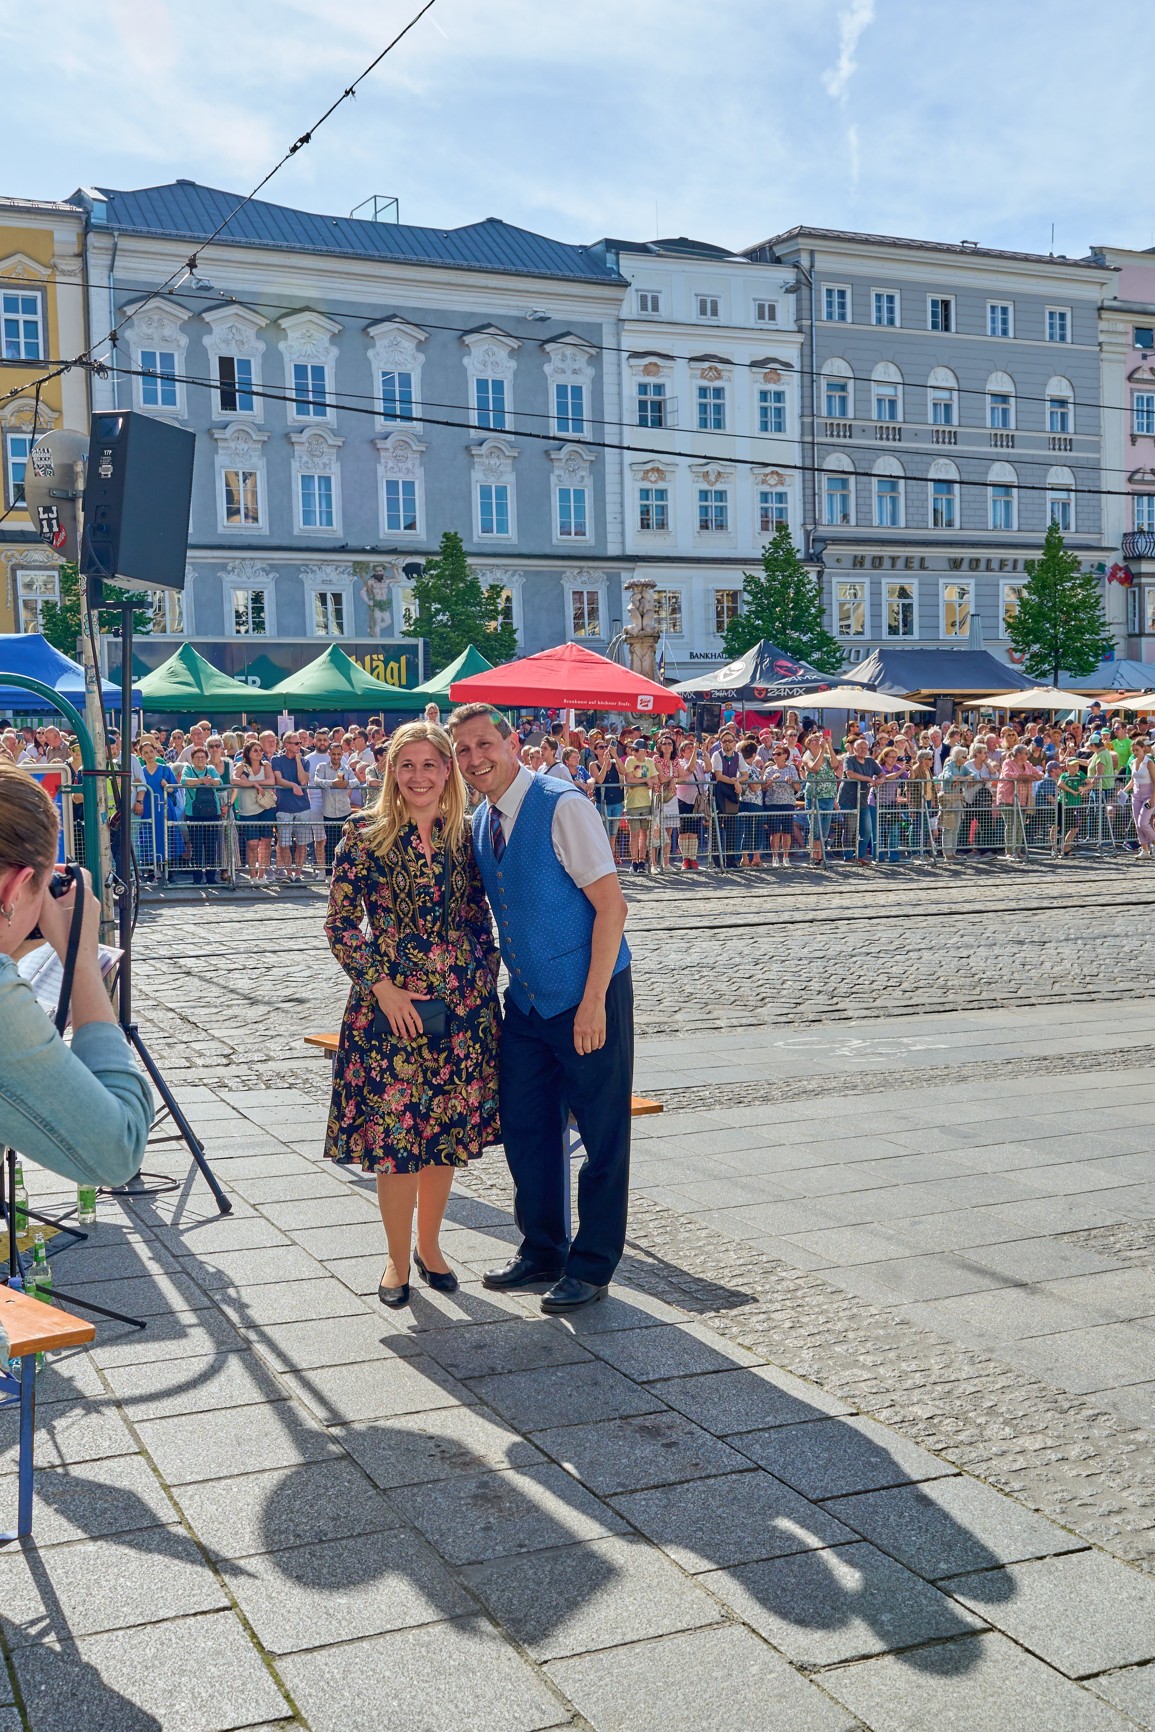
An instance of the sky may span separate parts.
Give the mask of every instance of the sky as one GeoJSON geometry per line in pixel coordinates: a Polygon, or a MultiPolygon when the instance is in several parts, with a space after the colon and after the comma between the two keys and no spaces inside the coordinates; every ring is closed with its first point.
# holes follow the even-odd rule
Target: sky
{"type": "MultiPolygon", "coordinates": [[[[343,216],[375,192],[397,196],[402,221],[446,228],[492,216],[572,242],[682,234],[741,249],[798,223],[1049,252],[1080,256],[1092,245],[1155,246],[1146,55],[1150,0],[814,0],[437,0],[431,10],[260,196],[279,203],[343,216]]],[[[61,198],[83,184],[129,189],[182,177],[245,194],[419,8],[416,0],[55,0],[40,76],[6,80],[2,194],[61,198]]],[[[27,15],[14,6],[0,14],[0,56],[19,66],[27,50],[27,15]]]]}

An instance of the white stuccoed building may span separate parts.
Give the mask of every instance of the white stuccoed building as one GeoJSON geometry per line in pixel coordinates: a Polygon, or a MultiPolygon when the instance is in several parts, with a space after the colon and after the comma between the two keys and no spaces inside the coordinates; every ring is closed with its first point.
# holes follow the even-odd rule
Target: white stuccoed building
{"type": "Polygon", "coordinates": [[[777,522],[801,523],[800,350],[793,268],[759,265],[712,244],[681,238],[648,242],[603,239],[596,247],[630,284],[623,298],[618,357],[622,427],[606,429],[606,440],[620,440],[623,563],[656,583],[667,679],[722,660],[722,632],[739,607],[744,572],[756,566],[777,522]]]}

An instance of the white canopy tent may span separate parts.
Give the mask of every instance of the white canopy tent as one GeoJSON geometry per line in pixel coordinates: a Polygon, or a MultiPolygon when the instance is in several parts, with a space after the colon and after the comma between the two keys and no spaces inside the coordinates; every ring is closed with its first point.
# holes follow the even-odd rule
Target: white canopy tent
{"type": "Polygon", "coordinates": [[[833,709],[885,714],[933,709],[933,705],[916,703],[898,695],[851,685],[846,685],[810,694],[803,702],[807,709],[833,709]]]}

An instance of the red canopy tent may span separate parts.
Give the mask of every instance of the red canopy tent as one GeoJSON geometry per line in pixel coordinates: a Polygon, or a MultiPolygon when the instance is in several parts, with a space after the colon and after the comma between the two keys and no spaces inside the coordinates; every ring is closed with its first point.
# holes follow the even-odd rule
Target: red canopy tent
{"type": "Polygon", "coordinates": [[[578,644],[568,643],[451,683],[449,696],[454,703],[481,701],[504,707],[521,705],[565,709],[590,709],[636,713],[673,714],[683,708],[685,700],[674,692],[578,644]]]}

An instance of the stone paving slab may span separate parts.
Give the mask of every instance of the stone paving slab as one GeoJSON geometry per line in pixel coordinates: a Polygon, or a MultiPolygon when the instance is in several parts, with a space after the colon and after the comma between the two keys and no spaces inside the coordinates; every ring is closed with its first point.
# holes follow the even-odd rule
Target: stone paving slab
{"type": "Polygon", "coordinates": [[[540,1661],[608,1648],[720,1622],[725,1614],[713,1600],[637,1536],[624,1536],[495,1560],[464,1568],[461,1576],[471,1590],[515,1640],[540,1661]]]}
{"type": "Polygon", "coordinates": [[[243,1559],[249,1556],[381,1532],[400,1526],[401,1518],[355,1463],[341,1458],[288,1468],[241,1473],[227,1479],[185,1484],[174,1491],[175,1502],[198,1539],[217,1559],[243,1559]]]}
{"type": "Polygon", "coordinates": [[[982,1621],[869,1544],[860,1543],[812,1551],[705,1575],[699,1581],[797,1665],[812,1669],[955,1637],[982,1626],[982,1621]]]}
{"type": "Polygon", "coordinates": [[[627,1378],[606,1363],[591,1358],[587,1361],[468,1380],[473,1393],[525,1433],[536,1433],[551,1427],[598,1422],[663,1409],[663,1400],[657,1393],[627,1378]]]}
{"type": "Polygon", "coordinates": [[[626,1524],[557,1465],[550,1463],[476,1475],[460,1475],[429,1483],[399,1487],[390,1493],[392,1503],[454,1564],[467,1564],[622,1532],[626,1524]]]}
{"type": "Polygon", "coordinates": [[[1082,1677],[1155,1658],[1155,1582],[1126,1565],[1093,1550],[1005,1566],[990,1577],[984,1574],[955,1577],[946,1584],[948,1591],[971,1609],[981,1609],[987,1620],[1069,1677],[1082,1677]]]}
{"type": "Polygon", "coordinates": [[[258,1721],[286,1728],[291,1708],[233,1614],[219,1613],[153,1624],[145,1631],[130,1629],[16,1650],[15,1668],[34,1732],[219,1732],[259,1732],[258,1721]]]}
{"type": "Polygon", "coordinates": [[[532,1433],[534,1442],[568,1471],[600,1495],[628,1492],[742,1470],[747,1463],[740,1453],[681,1415],[666,1410],[532,1433]]]}
{"type": "Polygon", "coordinates": [[[953,1471],[944,1461],[867,1418],[820,1419],[743,1434],[733,1440],[738,1450],[807,1497],[816,1500],[836,1499],[850,1493],[870,1491],[912,1481],[932,1480],[953,1471]]]}
{"type": "Polygon", "coordinates": [[[613,1497],[612,1506],[691,1574],[781,1556],[807,1549],[849,1541],[856,1537],[845,1525],[764,1471],[749,1471],[613,1497]]]}
{"type": "Polygon", "coordinates": [[[411,1732],[418,1727],[436,1728],[438,1732],[478,1732],[482,1727],[509,1732],[538,1732],[572,1723],[568,1705],[514,1649],[478,1618],[438,1624],[286,1657],[278,1667],[313,1732],[350,1732],[351,1728],[372,1728],[374,1732],[411,1732]]]}
{"type": "Polygon", "coordinates": [[[923,1577],[931,1580],[1086,1548],[1076,1536],[970,1477],[962,1475],[838,1499],[834,1506],[840,1519],[923,1577]]]}
{"type": "Polygon", "coordinates": [[[858,1723],[745,1629],[729,1628],[682,1634],[552,1663],[546,1670],[597,1732],[736,1732],[737,1728],[758,1727],[761,1732],[852,1732],[858,1723]]]}

